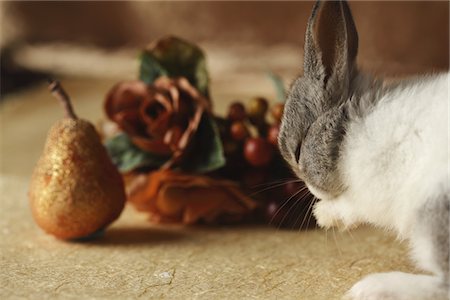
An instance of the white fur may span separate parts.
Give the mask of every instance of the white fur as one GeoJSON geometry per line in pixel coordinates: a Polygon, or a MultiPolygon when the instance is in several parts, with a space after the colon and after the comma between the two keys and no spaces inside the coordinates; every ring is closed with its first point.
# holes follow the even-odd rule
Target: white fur
{"type": "Polygon", "coordinates": [[[428,275],[416,275],[399,272],[391,272],[389,273],[380,273],[369,275],[354,285],[350,291],[344,296],[344,299],[385,300],[411,300],[415,299],[428,300],[437,300],[446,298],[445,292],[435,287],[439,287],[439,278],[428,275]]]}
{"type": "MultiPolygon", "coordinates": [[[[413,229],[419,208],[424,205],[425,201],[434,199],[439,195],[450,194],[449,181],[450,176],[449,93],[449,73],[402,84],[383,95],[369,115],[350,121],[341,153],[342,157],[339,168],[348,189],[337,198],[331,199],[326,195],[311,188],[312,193],[325,201],[319,201],[313,211],[320,226],[327,227],[337,225],[346,228],[353,227],[360,223],[367,223],[393,231],[402,239],[411,240],[415,251],[414,257],[421,268],[436,273],[439,268],[433,264],[426,246],[420,243],[421,236],[413,236],[413,229]]],[[[354,299],[424,299],[420,291],[426,292],[435,281],[435,277],[429,276],[423,281],[416,277],[400,288],[401,282],[407,282],[411,276],[423,276],[398,273],[371,275],[354,286],[348,295],[354,299]],[[414,286],[415,293],[405,293],[410,285],[414,286]],[[386,289],[378,288],[384,284],[386,289]],[[400,291],[395,293],[396,285],[400,291]]]]}

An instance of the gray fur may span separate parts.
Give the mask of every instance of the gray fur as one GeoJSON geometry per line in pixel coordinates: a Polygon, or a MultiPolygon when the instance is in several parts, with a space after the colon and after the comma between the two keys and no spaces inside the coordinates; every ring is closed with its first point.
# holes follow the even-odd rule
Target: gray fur
{"type": "MultiPolygon", "coordinates": [[[[317,2],[314,7],[307,28],[305,40],[304,75],[296,80],[291,87],[287,100],[279,137],[279,143],[282,155],[290,163],[297,175],[311,185],[332,195],[339,195],[345,188],[340,177],[337,165],[340,153],[340,147],[344,138],[351,106],[347,103],[351,98],[357,102],[364,90],[370,86],[369,81],[356,71],[355,62],[358,38],[348,5],[344,2],[329,2],[323,3],[317,2]],[[322,25],[317,23],[317,19],[321,9],[340,16],[330,24],[322,25]],[[326,45],[320,37],[320,30],[330,30],[334,25],[337,29],[332,29],[335,45],[326,45]],[[300,159],[296,159],[296,149],[301,144],[300,159]],[[329,56],[324,50],[333,52],[329,56]]],[[[350,112],[356,114],[361,110],[354,108],[350,112]]]]}
{"type": "MultiPolygon", "coordinates": [[[[413,244],[413,249],[419,245],[426,245],[428,246],[426,255],[431,258],[434,266],[428,268],[428,271],[441,275],[445,284],[446,282],[446,289],[449,289],[449,262],[450,258],[449,254],[450,232],[449,226],[450,210],[450,194],[442,195],[436,199],[431,199],[419,210],[417,223],[413,233],[416,238],[415,244],[413,244]]],[[[416,253],[417,259],[420,262],[421,256],[425,253],[416,253]]]]}
{"type": "Polygon", "coordinates": [[[348,115],[346,106],[342,105],[331,109],[319,116],[315,122],[311,126],[307,135],[303,141],[302,148],[303,153],[300,157],[299,165],[302,166],[302,173],[308,179],[308,183],[322,190],[326,190],[331,196],[337,196],[345,190],[345,187],[341,181],[339,171],[337,167],[340,155],[340,147],[346,131],[345,127],[348,121],[348,115]]]}

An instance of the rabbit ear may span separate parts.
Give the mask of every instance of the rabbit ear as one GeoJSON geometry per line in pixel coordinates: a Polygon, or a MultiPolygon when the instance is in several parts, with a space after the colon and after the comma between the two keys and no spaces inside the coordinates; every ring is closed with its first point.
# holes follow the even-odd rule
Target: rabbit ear
{"type": "Polygon", "coordinates": [[[304,72],[306,76],[313,76],[322,80],[326,83],[330,77],[337,76],[337,80],[343,80],[342,76],[347,76],[354,66],[358,47],[358,37],[355,25],[347,2],[343,1],[317,1],[313,9],[307,28],[305,42],[304,72]]]}

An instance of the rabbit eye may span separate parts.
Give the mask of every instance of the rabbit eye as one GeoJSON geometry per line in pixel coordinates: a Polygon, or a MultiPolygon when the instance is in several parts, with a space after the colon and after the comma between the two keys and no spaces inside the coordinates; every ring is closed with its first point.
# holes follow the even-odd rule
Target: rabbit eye
{"type": "Polygon", "coordinates": [[[295,151],[295,160],[297,164],[299,162],[300,154],[301,144],[299,143],[295,151]]]}

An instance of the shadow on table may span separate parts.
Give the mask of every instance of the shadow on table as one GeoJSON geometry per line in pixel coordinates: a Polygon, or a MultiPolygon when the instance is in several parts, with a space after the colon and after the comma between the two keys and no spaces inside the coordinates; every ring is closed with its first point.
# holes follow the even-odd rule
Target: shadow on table
{"type": "Polygon", "coordinates": [[[154,228],[113,228],[108,229],[101,238],[90,241],[85,241],[88,243],[103,246],[113,246],[144,245],[161,244],[177,242],[187,238],[186,233],[174,230],[154,228]]]}

